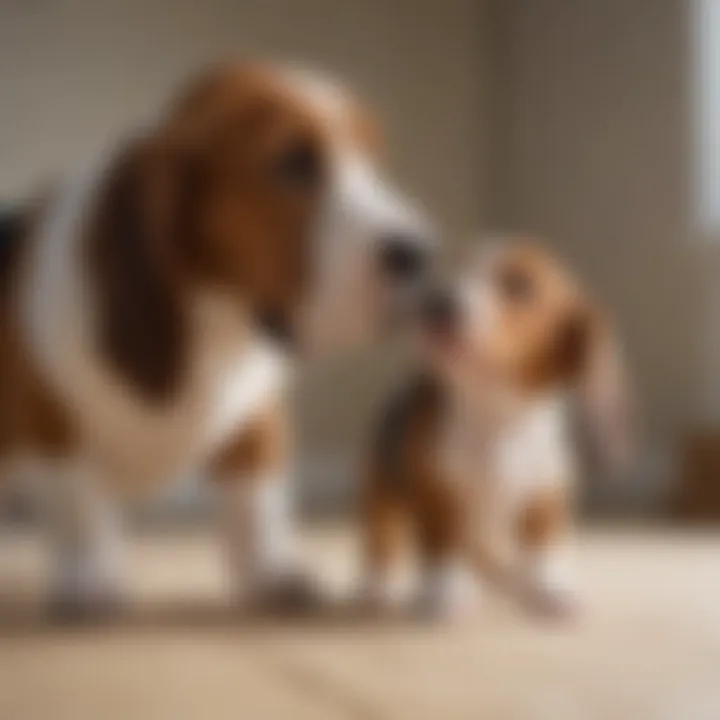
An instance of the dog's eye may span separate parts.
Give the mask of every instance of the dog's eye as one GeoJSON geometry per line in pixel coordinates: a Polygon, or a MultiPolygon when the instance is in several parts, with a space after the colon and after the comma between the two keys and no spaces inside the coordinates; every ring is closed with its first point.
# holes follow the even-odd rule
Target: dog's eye
{"type": "Polygon", "coordinates": [[[498,278],[498,283],[501,291],[504,297],[513,302],[523,303],[531,300],[535,289],[531,277],[522,269],[517,267],[509,266],[500,271],[498,278]]]}
{"type": "Polygon", "coordinates": [[[304,139],[292,144],[282,153],[277,161],[275,172],[276,179],[285,186],[292,189],[305,191],[314,189],[320,181],[322,173],[322,160],[320,152],[316,144],[310,140],[304,139]]]}

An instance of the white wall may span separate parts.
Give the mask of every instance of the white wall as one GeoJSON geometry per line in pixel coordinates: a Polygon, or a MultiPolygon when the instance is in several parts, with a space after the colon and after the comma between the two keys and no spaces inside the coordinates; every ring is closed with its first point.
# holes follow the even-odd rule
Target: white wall
{"type": "Polygon", "coordinates": [[[357,84],[376,104],[389,125],[393,162],[418,193],[437,206],[444,220],[461,225],[473,214],[474,199],[469,178],[472,173],[467,151],[474,125],[473,48],[475,3],[471,0],[452,0],[438,4],[428,0],[378,0],[343,2],[328,0],[241,2],[234,0],[64,0],[3,3],[0,12],[0,92],[2,115],[0,126],[0,197],[21,193],[50,170],[67,168],[139,119],[153,112],[179,80],[206,61],[231,55],[288,58],[327,66],[357,84]]]}
{"type": "MultiPolygon", "coordinates": [[[[692,63],[690,24],[692,3],[681,0],[532,0],[500,0],[494,4],[495,62],[492,187],[490,202],[495,221],[502,225],[544,233],[575,263],[617,318],[628,348],[644,422],[646,462],[671,462],[682,436],[703,414],[708,385],[708,331],[713,311],[707,292],[717,283],[716,251],[694,235],[692,63]]],[[[660,490],[661,474],[653,470],[641,491],[648,501],[660,490]]]]}

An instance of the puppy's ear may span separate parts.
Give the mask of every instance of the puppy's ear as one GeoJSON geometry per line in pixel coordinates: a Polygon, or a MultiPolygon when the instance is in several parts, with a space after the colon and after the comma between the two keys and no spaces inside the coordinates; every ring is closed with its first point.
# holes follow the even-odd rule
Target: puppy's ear
{"type": "Polygon", "coordinates": [[[585,316],[584,347],[582,354],[576,358],[581,364],[578,369],[578,386],[580,394],[580,408],[586,436],[588,440],[591,461],[605,472],[615,473],[626,469],[631,460],[631,453],[634,419],[626,365],[618,339],[608,319],[596,310],[588,310],[585,316]]]}

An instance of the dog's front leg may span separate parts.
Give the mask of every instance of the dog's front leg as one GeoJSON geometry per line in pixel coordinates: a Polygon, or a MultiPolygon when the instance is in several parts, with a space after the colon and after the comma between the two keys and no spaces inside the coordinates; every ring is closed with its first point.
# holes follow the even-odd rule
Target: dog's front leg
{"type": "Polygon", "coordinates": [[[118,508],[95,463],[86,458],[60,459],[52,465],[52,477],[48,478],[47,516],[51,547],[51,579],[50,583],[51,609],[58,615],[69,618],[104,615],[119,608],[121,596],[121,562],[122,536],[118,508]]]}
{"type": "Polygon", "coordinates": [[[292,511],[290,478],[292,470],[289,438],[284,409],[274,408],[260,414],[225,445],[212,464],[211,475],[216,482],[219,519],[229,562],[232,587],[240,602],[258,609],[291,608],[305,605],[314,598],[313,588],[306,575],[299,568],[292,528],[292,511]]]}

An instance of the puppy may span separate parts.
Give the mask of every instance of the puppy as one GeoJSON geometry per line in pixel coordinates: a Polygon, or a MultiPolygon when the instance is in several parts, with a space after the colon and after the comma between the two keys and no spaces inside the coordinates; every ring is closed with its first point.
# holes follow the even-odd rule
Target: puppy
{"type": "Polygon", "coordinates": [[[378,161],[376,134],[368,111],[337,81],[315,73],[264,64],[225,63],[200,74],[150,124],[123,141],[87,169],[72,174],[34,208],[13,213],[0,222],[0,460],[5,471],[31,460],[48,478],[48,516],[53,555],[51,589],[54,607],[76,613],[114,605],[120,588],[121,531],[117,504],[129,494],[148,493],[182,476],[199,473],[214,480],[233,583],[244,597],[263,603],[295,592],[295,562],[289,527],[287,485],[293,467],[283,393],[297,362],[380,334],[394,296],[420,277],[429,251],[429,227],[419,211],[385,180],[378,161]]]}
{"type": "Polygon", "coordinates": [[[485,252],[467,268],[452,288],[425,294],[418,315],[420,349],[417,373],[386,408],[373,445],[365,506],[365,550],[367,593],[373,604],[392,601],[392,568],[405,530],[410,526],[422,564],[419,608],[431,614],[453,614],[469,604],[474,585],[468,576],[469,567],[510,589],[537,610],[558,614],[573,610],[578,599],[572,553],[573,529],[573,498],[579,470],[570,433],[569,414],[572,398],[577,395],[606,457],[619,462],[625,451],[627,412],[619,352],[609,324],[564,266],[539,246],[513,242],[485,252]]]}

